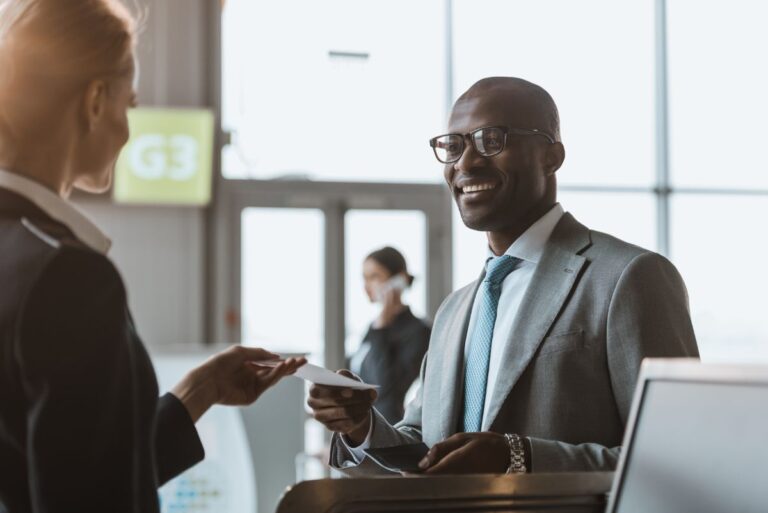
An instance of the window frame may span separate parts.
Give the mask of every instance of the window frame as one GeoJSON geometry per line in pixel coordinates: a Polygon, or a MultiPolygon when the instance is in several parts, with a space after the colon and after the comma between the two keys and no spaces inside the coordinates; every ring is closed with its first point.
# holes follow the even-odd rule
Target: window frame
{"type": "MultiPolygon", "coordinates": [[[[221,150],[228,139],[221,126],[221,42],[221,8],[219,3],[209,3],[210,15],[209,98],[216,114],[217,128],[214,167],[214,203],[207,213],[206,233],[213,235],[214,244],[207,244],[206,284],[208,288],[206,333],[209,341],[234,341],[222,324],[226,314],[223,305],[232,302],[233,295],[239,295],[239,283],[236,276],[229,274],[226,269],[233,246],[232,230],[239,230],[239,221],[233,224],[232,205],[264,206],[253,202],[270,201],[266,194],[315,196],[335,199],[322,207],[327,210],[327,221],[333,216],[341,217],[340,231],[327,238],[342,254],[325,255],[343,260],[343,224],[344,208],[364,208],[353,203],[377,195],[386,198],[394,198],[413,188],[435,188],[434,196],[424,195],[425,201],[435,201],[428,214],[429,263],[438,270],[429,270],[428,309],[434,315],[438,297],[443,297],[452,290],[452,244],[450,198],[444,186],[436,184],[392,183],[384,184],[353,182],[298,182],[266,180],[233,180],[223,178],[221,166],[221,150]],[[444,222],[434,224],[430,215],[444,215],[444,222]],[[437,190],[443,187],[442,198],[439,202],[437,190]],[[439,252],[443,252],[436,261],[431,259],[439,252]],[[338,193],[329,193],[330,188],[336,189],[338,193]]],[[[558,187],[563,191],[601,193],[641,193],[654,195],[656,206],[655,226],[658,253],[670,257],[671,205],[672,195],[743,195],[768,197],[768,190],[716,188],[674,187],[670,175],[669,92],[667,24],[667,0],[654,0],[655,17],[654,22],[655,182],[651,187],[611,186],[567,184],[558,187]]],[[[445,119],[450,112],[454,96],[453,29],[453,0],[444,0],[446,29],[445,119]]],[[[327,295],[326,300],[341,304],[342,313],[330,320],[339,326],[333,334],[341,342],[339,347],[327,350],[328,363],[337,362],[343,346],[343,291],[338,296],[327,295]]],[[[343,284],[343,265],[334,271],[337,288],[327,283],[329,289],[338,288],[343,284]]],[[[303,206],[317,207],[314,203],[297,202],[303,206]]],[[[421,209],[408,206],[408,210],[421,209]]]]}

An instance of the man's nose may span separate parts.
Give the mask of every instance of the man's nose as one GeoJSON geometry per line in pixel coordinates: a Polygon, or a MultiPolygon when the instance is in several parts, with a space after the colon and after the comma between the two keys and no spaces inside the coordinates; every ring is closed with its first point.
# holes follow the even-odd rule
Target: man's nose
{"type": "Polygon", "coordinates": [[[485,166],[485,158],[476,151],[474,145],[468,142],[467,143],[462,155],[458,161],[454,165],[456,170],[465,173],[471,172],[472,169],[485,166]]]}

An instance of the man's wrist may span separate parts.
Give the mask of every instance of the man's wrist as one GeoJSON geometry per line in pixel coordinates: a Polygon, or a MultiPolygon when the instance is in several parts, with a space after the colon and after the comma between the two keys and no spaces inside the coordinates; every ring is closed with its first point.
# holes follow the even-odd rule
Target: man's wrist
{"type": "Polygon", "coordinates": [[[509,465],[505,472],[508,474],[516,474],[527,473],[529,470],[528,463],[530,459],[526,456],[530,451],[526,449],[526,441],[517,434],[505,434],[504,437],[506,441],[509,452],[509,465]]]}
{"type": "Polygon", "coordinates": [[[371,428],[372,420],[372,415],[369,411],[366,421],[358,427],[352,431],[344,435],[348,444],[353,447],[356,447],[362,444],[367,438],[371,428]]]}

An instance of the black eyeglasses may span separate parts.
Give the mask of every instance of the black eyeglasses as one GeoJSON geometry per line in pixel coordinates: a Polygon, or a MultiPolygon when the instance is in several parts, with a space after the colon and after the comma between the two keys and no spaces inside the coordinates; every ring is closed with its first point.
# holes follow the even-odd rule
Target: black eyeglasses
{"type": "Polygon", "coordinates": [[[477,153],[485,157],[491,157],[497,155],[503,151],[506,145],[508,135],[537,136],[545,137],[551,143],[555,143],[554,138],[546,132],[536,129],[524,129],[501,126],[479,128],[467,134],[446,134],[432,138],[429,142],[438,160],[442,163],[448,164],[457,162],[461,158],[466,147],[464,139],[468,137],[477,153]]]}

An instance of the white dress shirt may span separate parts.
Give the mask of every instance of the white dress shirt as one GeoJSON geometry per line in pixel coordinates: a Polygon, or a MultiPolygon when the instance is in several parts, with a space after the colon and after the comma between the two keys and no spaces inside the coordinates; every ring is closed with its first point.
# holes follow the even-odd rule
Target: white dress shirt
{"type": "MultiPolygon", "coordinates": [[[[521,303],[543,253],[544,248],[552,232],[564,213],[562,206],[558,203],[523,233],[508,249],[505,254],[523,260],[503,281],[498,306],[492,341],[484,408],[483,412],[482,429],[487,430],[489,421],[487,415],[499,372],[502,356],[508,343],[513,343],[510,339],[513,326],[521,303]]],[[[475,326],[480,303],[475,295],[468,327],[464,358],[466,364],[469,348],[469,340],[475,326]]],[[[489,258],[496,256],[490,253],[489,258]]]]}
{"type": "Polygon", "coordinates": [[[21,175],[0,169],[0,187],[20,195],[34,204],[55,220],[68,227],[79,241],[101,254],[106,254],[111,246],[111,241],[100,229],[70,203],[49,189],[38,183],[21,175]]]}
{"type": "MultiPolygon", "coordinates": [[[[482,430],[487,430],[490,419],[486,418],[490,402],[494,392],[503,354],[507,344],[514,343],[510,338],[520,305],[552,232],[565,212],[562,206],[558,203],[524,232],[508,249],[505,254],[523,260],[503,281],[497,310],[497,314],[492,341],[482,425],[482,430]]],[[[479,301],[476,294],[470,316],[465,346],[464,360],[466,365],[469,347],[469,340],[478,316],[479,301]]],[[[364,450],[370,446],[370,430],[366,439],[359,447],[350,447],[344,437],[340,437],[358,464],[365,456],[364,450]]],[[[495,255],[489,250],[489,259],[495,255]]]]}

